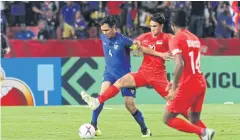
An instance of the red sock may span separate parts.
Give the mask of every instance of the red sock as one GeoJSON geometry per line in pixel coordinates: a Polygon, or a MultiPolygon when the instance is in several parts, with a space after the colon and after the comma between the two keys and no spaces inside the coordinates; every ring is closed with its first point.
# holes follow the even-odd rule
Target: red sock
{"type": "MultiPolygon", "coordinates": [[[[202,128],[206,128],[205,124],[200,120],[198,122],[193,125],[195,125],[202,128]]],[[[188,111],[184,112],[180,114],[185,117],[185,118],[189,120],[188,113],[188,111]]],[[[200,140],[201,139],[201,135],[199,135],[200,140]]]]}
{"type": "Polygon", "coordinates": [[[107,90],[106,88],[106,91],[101,94],[98,98],[99,102],[102,104],[103,103],[110,98],[111,98],[117,95],[119,91],[119,89],[115,86],[114,85],[110,86],[107,90]]]}
{"type": "Polygon", "coordinates": [[[203,133],[203,128],[201,128],[192,124],[189,123],[179,118],[173,118],[168,121],[168,126],[169,126],[178,130],[181,131],[189,133],[194,133],[200,135],[204,134],[203,133]]]}
{"type": "Polygon", "coordinates": [[[202,128],[206,128],[206,126],[200,119],[198,122],[193,125],[195,125],[202,128]]]}
{"type": "MultiPolygon", "coordinates": [[[[202,128],[206,128],[206,126],[200,119],[198,122],[193,125],[195,125],[202,128]]],[[[188,111],[184,112],[180,114],[185,117],[185,118],[189,120],[188,113],[188,111]]]]}
{"type": "MultiPolygon", "coordinates": [[[[200,119],[198,122],[193,125],[195,125],[202,128],[206,128],[206,126],[200,119]]],[[[188,113],[188,111],[184,112],[180,114],[185,117],[185,118],[189,120],[188,113]]]]}

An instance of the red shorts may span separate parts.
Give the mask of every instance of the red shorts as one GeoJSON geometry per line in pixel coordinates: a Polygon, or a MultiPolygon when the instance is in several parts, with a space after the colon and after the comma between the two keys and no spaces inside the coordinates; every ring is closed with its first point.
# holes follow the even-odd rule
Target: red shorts
{"type": "Polygon", "coordinates": [[[200,83],[197,82],[193,80],[190,81],[186,83],[185,83],[178,88],[175,94],[175,96],[173,100],[167,102],[166,107],[168,110],[169,111],[175,113],[182,113],[188,110],[189,109],[193,112],[201,112],[202,110],[202,106],[203,104],[206,91],[206,83],[207,82],[203,81],[200,83]]]}
{"type": "Polygon", "coordinates": [[[167,96],[168,94],[169,93],[165,91],[165,90],[168,84],[169,83],[167,78],[166,73],[158,74],[153,74],[155,73],[149,74],[151,73],[146,74],[146,73],[142,71],[139,71],[135,73],[131,73],[131,74],[134,78],[136,86],[137,87],[141,87],[151,85],[155,90],[155,91],[163,97],[167,96]]]}

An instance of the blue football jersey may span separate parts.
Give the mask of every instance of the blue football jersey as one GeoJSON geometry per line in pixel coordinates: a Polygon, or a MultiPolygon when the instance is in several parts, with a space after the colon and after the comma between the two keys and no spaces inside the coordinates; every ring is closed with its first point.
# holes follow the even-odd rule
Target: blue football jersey
{"type": "Polygon", "coordinates": [[[130,67],[131,69],[130,62],[130,47],[133,43],[134,42],[130,39],[119,33],[116,33],[115,37],[109,39],[103,34],[100,35],[100,37],[102,41],[102,45],[104,53],[105,61],[106,63],[105,72],[108,72],[114,75],[117,75],[122,76],[130,72],[130,67]]]}

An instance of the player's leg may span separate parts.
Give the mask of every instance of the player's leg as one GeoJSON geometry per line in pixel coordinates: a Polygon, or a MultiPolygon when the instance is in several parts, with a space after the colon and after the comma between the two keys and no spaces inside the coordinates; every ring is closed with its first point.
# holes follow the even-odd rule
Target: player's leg
{"type": "MultiPolygon", "coordinates": [[[[165,92],[167,91],[162,91],[162,89],[166,86],[166,82],[162,81],[164,82],[161,82],[156,84],[157,86],[158,87],[154,88],[162,97],[166,97],[167,96],[163,96],[167,94],[165,92]],[[163,85],[162,88],[158,85],[163,85]]],[[[189,113],[190,109],[187,110],[183,111],[185,112],[181,112],[181,115],[185,118],[191,122],[189,119],[189,113]]],[[[203,122],[202,124],[200,119],[200,122],[195,124],[196,125],[200,127],[205,128],[203,122]]],[[[196,116],[195,113],[192,115],[196,116]]],[[[167,88],[168,87],[164,88],[167,89],[167,88]]],[[[170,88],[169,86],[168,88],[170,88]]]]}
{"type": "MultiPolygon", "coordinates": [[[[111,87],[112,83],[116,82],[117,79],[111,74],[106,71],[105,71],[103,75],[102,86],[101,85],[101,90],[98,97],[102,95],[106,90],[107,89],[110,87],[111,87]]],[[[93,97],[92,97],[84,91],[82,91],[81,94],[82,98],[89,106],[91,108],[94,110],[95,110],[101,105],[98,99],[93,97]]]]}
{"type": "Polygon", "coordinates": [[[206,126],[200,119],[200,117],[201,113],[204,100],[206,92],[206,90],[207,86],[205,81],[203,78],[199,83],[195,91],[192,92],[197,94],[196,95],[195,99],[194,97],[193,99],[193,103],[189,109],[188,113],[189,119],[191,123],[196,125],[197,126],[204,128],[206,128],[206,126]]]}
{"type": "Polygon", "coordinates": [[[99,102],[102,103],[111,98],[117,95],[119,92],[121,88],[131,88],[140,87],[147,84],[147,82],[145,80],[143,75],[139,72],[135,73],[129,73],[125,75],[119,79],[110,87],[100,96],[98,98],[99,102]]]}
{"type": "MultiPolygon", "coordinates": [[[[97,125],[98,123],[98,118],[103,108],[104,103],[103,105],[102,103],[101,106],[99,102],[97,102],[96,98],[94,98],[87,94],[83,91],[82,90],[81,95],[83,100],[88,103],[89,106],[95,105],[96,107],[97,108],[93,111],[92,116],[91,124],[95,127],[96,133],[97,136],[101,135],[101,132],[97,125]]],[[[101,90],[99,94],[103,93],[107,88],[111,86],[111,84],[115,82],[116,79],[110,74],[106,72],[104,72],[101,88],[101,90]]]]}
{"type": "MultiPolygon", "coordinates": [[[[180,118],[177,118],[177,115],[181,113],[178,112],[169,110],[170,109],[166,109],[164,113],[163,122],[170,127],[171,127],[180,131],[190,133],[194,133],[198,135],[203,135],[204,133],[204,129],[196,126],[180,118]]],[[[168,102],[167,105],[169,104],[168,102]]]]}
{"type": "MultiPolygon", "coordinates": [[[[166,99],[166,98],[168,94],[169,93],[165,90],[167,86],[168,82],[169,81],[164,80],[158,81],[155,80],[155,82],[151,82],[151,84],[155,90],[159,95],[165,99],[166,99]]],[[[189,120],[188,110],[183,110],[183,112],[181,112],[181,115],[185,117],[185,118],[189,120]]],[[[179,114],[169,114],[170,118],[175,117],[179,114]]],[[[164,121],[166,124],[167,118],[165,118],[164,121]]]]}
{"type": "Polygon", "coordinates": [[[144,117],[142,113],[139,109],[137,109],[134,99],[136,94],[136,90],[134,89],[124,88],[120,91],[122,91],[122,95],[124,96],[125,101],[125,105],[128,110],[132,115],[136,121],[139,125],[141,129],[142,137],[149,137],[151,136],[151,132],[150,129],[148,129],[145,123],[144,117]]]}
{"type": "Polygon", "coordinates": [[[202,140],[211,140],[214,134],[214,131],[210,129],[206,129],[201,127],[199,127],[184,120],[176,117],[177,115],[182,113],[184,112],[191,107],[195,100],[196,99],[195,92],[192,92],[191,88],[188,87],[182,88],[180,86],[176,92],[176,97],[174,97],[174,100],[170,101],[167,102],[166,109],[164,115],[164,123],[173,128],[177,129],[177,130],[189,133],[194,133],[200,136],[202,140]]]}
{"type": "MultiPolygon", "coordinates": [[[[189,110],[189,119],[191,123],[195,125],[203,128],[207,128],[206,126],[200,118],[201,113],[202,109],[202,106],[204,101],[206,89],[206,87],[203,87],[202,89],[202,93],[201,93],[197,96],[196,97],[194,102],[189,110]]],[[[215,133],[216,132],[212,129],[206,129],[207,133],[209,133],[210,136],[208,136],[212,139],[215,133]]],[[[202,138],[201,135],[200,138],[202,138]]],[[[200,89],[199,91],[201,91],[200,89]]]]}
{"type": "MultiPolygon", "coordinates": [[[[98,118],[103,108],[104,104],[104,103],[100,105],[99,105],[96,110],[95,109],[92,113],[92,118],[91,123],[94,127],[96,131],[96,136],[99,136],[103,134],[101,132],[99,128],[98,130],[98,118]]],[[[100,94],[104,92],[107,88],[111,86],[111,82],[107,81],[104,81],[101,86],[101,89],[100,94]]]]}
{"type": "MultiPolygon", "coordinates": [[[[160,76],[155,77],[157,76],[153,76],[156,78],[152,78],[150,82],[150,84],[159,95],[165,99],[166,99],[167,95],[168,95],[168,91],[166,91],[166,89],[169,83],[167,79],[167,76],[165,75],[158,75],[160,76]]],[[[188,110],[186,110],[180,114],[182,115],[187,119],[189,119],[188,114],[188,110]]]]}
{"type": "Polygon", "coordinates": [[[82,98],[86,101],[92,110],[95,110],[99,105],[103,103],[107,100],[117,95],[121,88],[127,87],[131,88],[132,87],[139,87],[145,85],[146,85],[147,82],[145,80],[142,74],[138,73],[128,73],[121,78],[117,80],[114,84],[105,90],[98,98],[94,98],[89,95],[83,91],[81,94],[82,98]]]}
{"type": "MultiPolygon", "coordinates": [[[[150,84],[159,95],[165,99],[166,99],[166,98],[168,94],[167,87],[169,84],[166,74],[162,74],[164,75],[160,75],[156,76],[156,75],[150,80],[150,84]]],[[[189,119],[188,115],[188,111],[187,110],[184,112],[180,114],[182,115],[187,119],[189,119]]]]}
{"type": "Polygon", "coordinates": [[[202,107],[205,95],[205,93],[203,93],[198,96],[197,97],[191,108],[189,110],[189,119],[191,123],[196,125],[197,126],[204,128],[206,128],[206,125],[200,120],[201,110],[202,112],[202,107]]]}
{"type": "MultiPolygon", "coordinates": [[[[205,134],[207,135],[203,136],[198,136],[202,139],[200,140],[208,139],[212,139],[214,137],[215,131],[212,129],[207,128],[206,126],[200,118],[201,113],[202,109],[202,106],[204,101],[206,88],[204,88],[204,90],[200,95],[196,96],[196,97],[194,102],[189,110],[189,119],[191,123],[199,127],[204,128],[205,128],[205,134]]],[[[201,91],[200,89],[199,91],[201,91]]]]}
{"type": "MultiPolygon", "coordinates": [[[[200,120],[200,114],[202,113],[198,112],[193,112],[192,110],[188,109],[189,110],[182,113],[181,114],[181,115],[191,122],[193,124],[197,126],[202,128],[206,128],[206,125],[202,122],[204,121],[200,120]]],[[[202,137],[200,136],[199,136],[200,138],[202,137]]]]}
{"type": "Polygon", "coordinates": [[[189,133],[194,133],[199,135],[203,135],[204,133],[204,129],[196,126],[182,119],[178,118],[177,119],[177,115],[183,113],[181,112],[186,112],[187,109],[191,106],[193,101],[190,99],[192,99],[192,95],[191,94],[187,94],[185,93],[189,93],[189,90],[185,90],[190,88],[179,87],[176,91],[175,95],[174,100],[170,101],[167,101],[166,108],[164,114],[163,120],[165,124],[180,131],[186,132],[189,133]],[[185,94],[183,94],[184,92],[185,94]]]}

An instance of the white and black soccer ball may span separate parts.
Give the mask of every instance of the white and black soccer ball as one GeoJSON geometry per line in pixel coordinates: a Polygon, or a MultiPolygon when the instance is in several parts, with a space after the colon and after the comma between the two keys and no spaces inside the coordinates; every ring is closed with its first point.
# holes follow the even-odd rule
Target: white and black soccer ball
{"type": "Polygon", "coordinates": [[[83,139],[92,139],[95,135],[95,128],[90,124],[84,124],[80,126],[79,131],[79,136],[83,139]]]}

